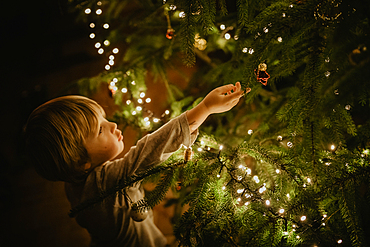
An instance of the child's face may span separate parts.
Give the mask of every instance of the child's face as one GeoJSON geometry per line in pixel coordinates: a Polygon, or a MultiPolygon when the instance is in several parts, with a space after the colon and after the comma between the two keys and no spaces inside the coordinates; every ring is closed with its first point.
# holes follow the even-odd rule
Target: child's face
{"type": "Polygon", "coordinates": [[[101,165],[108,161],[113,159],[119,155],[123,150],[124,146],[122,132],[117,128],[117,124],[112,122],[107,121],[102,115],[99,115],[98,120],[98,125],[96,130],[89,134],[86,140],[85,147],[91,159],[91,166],[94,167],[101,165]]]}

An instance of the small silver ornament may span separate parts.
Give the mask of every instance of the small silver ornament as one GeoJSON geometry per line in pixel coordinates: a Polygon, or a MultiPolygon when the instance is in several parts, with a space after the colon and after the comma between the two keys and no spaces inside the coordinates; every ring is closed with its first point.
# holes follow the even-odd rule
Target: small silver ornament
{"type": "Polygon", "coordinates": [[[144,210],[140,210],[134,203],[132,207],[131,206],[130,216],[133,220],[137,222],[141,222],[145,220],[147,217],[149,213],[150,212],[146,209],[144,210]]]}

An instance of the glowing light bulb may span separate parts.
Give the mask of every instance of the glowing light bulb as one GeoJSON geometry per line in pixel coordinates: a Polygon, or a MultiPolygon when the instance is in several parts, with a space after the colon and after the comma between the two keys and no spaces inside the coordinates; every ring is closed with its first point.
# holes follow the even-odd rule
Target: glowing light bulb
{"type": "Polygon", "coordinates": [[[117,48],[115,48],[111,51],[115,54],[117,54],[119,51],[119,49],[117,48]]]}
{"type": "Polygon", "coordinates": [[[268,200],[266,200],[265,203],[268,207],[270,205],[270,201],[268,200]]]}
{"type": "Polygon", "coordinates": [[[138,113],[136,111],[132,111],[132,115],[136,115],[138,113]]]}
{"type": "MultiPolygon", "coordinates": [[[[110,41],[108,40],[106,40],[103,42],[105,46],[109,46],[110,45],[110,41]]],[[[114,55],[113,58],[114,60],[114,55]]]]}
{"type": "Polygon", "coordinates": [[[116,58],[112,55],[110,55],[109,58],[110,60],[114,60],[116,58]]]}
{"type": "Polygon", "coordinates": [[[102,48],[101,47],[98,51],[99,54],[103,54],[104,53],[104,49],[102,48]]]}
{"type": "Polygon", "coordinates": [[[89,27],[90,25],[90,28],[95,28],[95,23],[90,23],[89,27]]]}
{"type": "Polygon", "coordinates": [[[223,149],[223,145],[220,145],[219,148],[219,150],[222,150],[223,149]]]}
{"type": "Polygon", "coordinates": [[[331,145],[330,149],[333,150],[335,150],[335,145],[331,145]]]}
{"type": "Polygon", "coordinates": [[[185,16],[185,12],[183,11],[182,10],[179,14],[180,19],[181,18],[184,18],[185,16]]]}
{"type": "Polygon", "coordinates": [[[231,37],[232,36],[228,33],[224,33],[226,34],[224,36],[226,40],[229,40],[231,37]]]}
{"type": "Polygon", "coordinates": [[[221,24],[220,27],[221,30],[225,30],[226,26],[223,24],[221,24]]]}
{"type": "Polygon", "coordinates": [[[223,185],[222,190],[225,190],[227,188],[224,186],[223,185]]]}
{"type": "Polygon", "coordinates": [[[277,40],[278,42],[282,42],[282,37],[278,37],[277,40]]]}
{"type": "Polygon", "coordinates": [[[127,91],[127,88],[123,88],[121,89],[122,93],[127,93],[128,89],[127,91]]]}
{"type": "Polygon", "coordinates": [[[248,53],[251,54],[255,53],[254,52],[254,49],[253,48],[249,48],[249,49],[248,53]]]}
{"type": "Polygon", "coordinates": [[[306,220],[306,216],[302,216],[300,219],[301,221],[305,221],[306,220]]]}
{"type": "Polygon", "coordinates": [[[245,202],[245,204],[243,205],[247,206],[251,203],[249,202],[245,202]]]}
{"type": "Polygon", "coordinates": [[[248,133],[250,136],[253,132],[253,130],[251,129],[250,130],[249,128],[248,133]]]}
{"type": "Polygon", "coordinates": [[[86,8],[85,10],[85,14],[90,14],[91,13],[91,9],[90,8],[86,8]]]}
{"type": "Polygon", "coordinates": [[[260,181],[257,175],[255,175],[254,177],[253,175],[253,180],[257,183],[261,182],[260,181]]]}
{"type": "Polygon", "coordinates": [[[198,147],[197,150],[198,152],[202,152],[204,150],[200,147],[198,147]]]}
{"type": "Polygon", "coordinates": [[[112,81],[116,83],[118,82],[118,79],[117,78],[113,78],[112,81]]]}
{"type": "Polygon", "coordinates": [[[217,174],[217,178],[220,178],[220,174],[217,174]]]}
{"type": "Polygon", "coordinates": [[[142,109],[142,107],[141,106],[137,106],[136,109],[137,111],[141,111],[142,109]]]}
{"type": "Polygon", "coordinates": [[[114,64],[114,60],[109,60],[108,64],[111,66],[115,65],[114,64]]]}
{"type": "Polygon", "coordinates": [[[282,214],[286,211],[282,208],[282,209],[279,210],[279,213],[282,214]]]}
{"type": "Polygon", "coordinates": [[[342,239],[340,239],[336,242],[339,244],[341,244],[343,242],[342,239]]]}
{"type": "Polygon", "coordinates": [[[149,117],[145,117],[144,120],[146,122],[150,121],[149,120],[149,117]]]}
{"type": "Polygon", "coordinates": [[[247,167],[246,172],[248,175],[251,175],[252,171],[249,167],[248,169],[247,167]]]}
{"type": "Polygon", "coordinates": [[[242,50],[243,53],[247,53],[248,52],[248,48],[246,47],[245,46],[242,50]]]}
{"type": "Polygon", "coordinates": [[[158,123],[159,121],[159,119],[158,118],[154,118],[153,121],[153,122],[158,123]]]}
{"type": "Polygon", "coordinates": [[[168,115],[170,113],[169,110],[165,110],[165,114],[168,115]]]}
{"type": "Polygon", "coordinates": [[[145,101],[146,103],[150,103],[151,102],[151,98],[146,98],[145,101]]]}
{"type": "Polygon", "coordinates": [[[97,15],[101,15],[102,14],[102,10],[101,9],[97,9],[96,12],[97,15]]]}
{"type": "Polygon", "coordinates": [[[278,169],[277,168],[275,172],[278,174],[280,173],[280,170],[278,169]]]}
{"type": "Polygon", "coordinates": [[[142,104],[143,102],[143,100],[141,99],[139,99],[137,100],[139,104],[142,104]]]}
{"type": "Polygon", "coordinates": [[[145,97],[145,93],[143,92],[141,92],[140,95],[141,98],[144,98],[145,97]]]}
{"type": "Polygon", "coordinates": [[[110,65],[105,65],[105,69],[108,70],[110,70],[111,66],[110,68],[110,65]]]}
{"type": "Polygon", "coordinates": [[[127,100],[126,103],[128,106],[131,102],[131,100],[127,100]]]}
{"type": "Polygon", "coordinates": [[[103,23],[103,27],[104,29],[108,29],[109,28],[109,24],[108,23],[105,23],[104,25],[103,23]]]}
{"type": "Polygon", "coordinates": [[[240,194],[245,190],[243,189],[238,189],[237,192],[239,194],[240,194]]]}
{"type": "Polygon", "coordinates": [[[88,36],[92,39],[96,38],[95,37],[95,35],[96,34],[92,33],[88,36]]]}

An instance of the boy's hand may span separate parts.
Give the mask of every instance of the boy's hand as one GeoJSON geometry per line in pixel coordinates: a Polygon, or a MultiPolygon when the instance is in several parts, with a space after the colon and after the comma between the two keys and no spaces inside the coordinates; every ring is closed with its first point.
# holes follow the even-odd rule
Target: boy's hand
{"type": "MultiPolygon", "coordinates": [[[[238,103],[240,98],[244,95],[244,93],[241,89],[240,81],[239,83],[238,81],[235,85],[231,84],[219,87],[213,90],[204,98],[202,102],[206,108],[209,114],[226,112],[227,111],[231,109],[238,103]]],[[[251,89],[247,87],[246,93],[249,93],[251,89]]]]}

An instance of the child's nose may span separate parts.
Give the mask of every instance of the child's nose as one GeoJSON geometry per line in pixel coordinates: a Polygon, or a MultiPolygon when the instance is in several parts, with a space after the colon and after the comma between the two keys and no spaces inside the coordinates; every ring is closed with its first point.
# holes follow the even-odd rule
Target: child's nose
{"type": "Polygon", "coordinates": [[[114,132],[117,128],[117,124],[113,122],[109,122],[111,123],[111,131],[114,132]]]}

